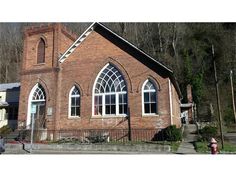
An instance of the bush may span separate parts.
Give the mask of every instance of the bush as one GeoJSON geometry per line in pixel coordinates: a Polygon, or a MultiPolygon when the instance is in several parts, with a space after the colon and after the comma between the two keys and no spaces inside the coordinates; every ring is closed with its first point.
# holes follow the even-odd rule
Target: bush
{"type": "Polygon", "coordinates": [[[87,139],[88,139],[90,143],[100,143],[107,142],[107,140],[108,136],[106,135],[104,135],[99,133],[97,134],[88,136],[87,139]]]}
{"type": "Polygon", "coordinates": [[[152,139],[152,141],[181,141],[182,139],[182,133],[181,128],[176,128],[176,126],[174,125],[172,125],[168,127],[164,129],[163,129],[157,133],[156,133],[152,139]]]}
{"type": "Polygon", "coordinates": [[[7,125],[6,125],[0,128],[0,134],[3,136],[5,136],[11,133],[12,131],[12,129],[7,125]]]}
{"type": "Polygon", "coordinates": [[[203,128],[199,130],[199,132],[201,136],[201,140],[205,141],[209,141],[211,137],[217,137],[217,127],[208,125],[209,126],[206,126],[203,128]]]}
{"type": "Polygon", "coordinates": [[[170,126],[165,129],[164,130],[164,136],[165,140],[170,141],[181,141],[182,139],[182,135],[181,128],[176,128],[176,125],[172,125],[170,126]]]}

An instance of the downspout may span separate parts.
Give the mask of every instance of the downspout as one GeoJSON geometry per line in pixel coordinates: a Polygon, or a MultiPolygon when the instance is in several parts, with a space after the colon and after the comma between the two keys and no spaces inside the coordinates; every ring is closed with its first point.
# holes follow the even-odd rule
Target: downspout
{"type": "Polygon", "coordinates": [[[170,110],[170,124],[173,125],[173,118],[172,114],[173,110],[172,105],[172,95],[171,82],[169,78],[168,79],[168,84],[169,92],[169,96],[170,110]]]}

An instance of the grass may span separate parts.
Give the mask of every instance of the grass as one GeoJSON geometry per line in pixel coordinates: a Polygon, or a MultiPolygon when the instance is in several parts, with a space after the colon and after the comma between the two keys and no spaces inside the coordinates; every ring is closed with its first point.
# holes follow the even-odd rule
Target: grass
{"type": "MultiPolygon", "coordinates": [[[[194,145],[197,152],[203,154],[210,154],[210,148],[208,148],[207,144],[208,146],[209,142],[204,141],[202,142],[195,142],[194,145]]],[[[226,141],[224,143],[224,149],[221,149],[221,145],[219,142],[218,145],[220,153],[235,153],[236,155],[236,145],[226,141]]]]}
{"type": "Polygon", "coordinates": [[[220,151],[223,152],[228,152],[233,153],[231,152],[236,153],[236,145],[228,142],[225,142],[224,145],[224,149],[220,151]]]}
{"type": "Polygon", "coordinates": [[[197,141],[199,142],[194,142],[194,146],[197,152],[199,153],[206,154],[210,153],[210,149],[206,146],[210,143],[204,141],[204,142],[197,141]]]}
{"type": "Polygon", "coordinates": [[[181,142],[179,141],[177,142],[173,142],[169,145],[171,145],[171,152],[177,152],[178,148],[179,147],[181,142]]]}

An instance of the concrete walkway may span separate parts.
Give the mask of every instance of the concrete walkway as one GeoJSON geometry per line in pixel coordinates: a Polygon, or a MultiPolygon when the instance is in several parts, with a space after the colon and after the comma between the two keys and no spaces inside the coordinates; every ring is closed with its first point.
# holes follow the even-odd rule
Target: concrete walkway
{"type": "Polygon", "coordinates": [[[195,133],[197,129],[195,124],[187,124],[189,125],[185,125],[184,130],[183,136],[184,136],[183,140],[178,149],[176,153],[179,154],[197,154],[197,153],[194,148],[193,143],[197,139],[197,135],[195,133]]]}

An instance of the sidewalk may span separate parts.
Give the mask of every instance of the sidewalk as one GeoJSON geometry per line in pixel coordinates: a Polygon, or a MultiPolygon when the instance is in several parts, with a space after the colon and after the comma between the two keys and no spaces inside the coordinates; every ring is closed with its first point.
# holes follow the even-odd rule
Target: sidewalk
{"type": "Polygon", "coordinates": [[[184,133],[183,137],[184,136],[183,140],[178,149],[176,153],[179,154],[197,154],[197,153],[194,148],[193,143],[195,140],[196,142],[197,135],[193,133],[197,132],[196,131],[196,125],[192,124],[187,124],[189,125],[185,125],[184,129],[184,133]]]}

